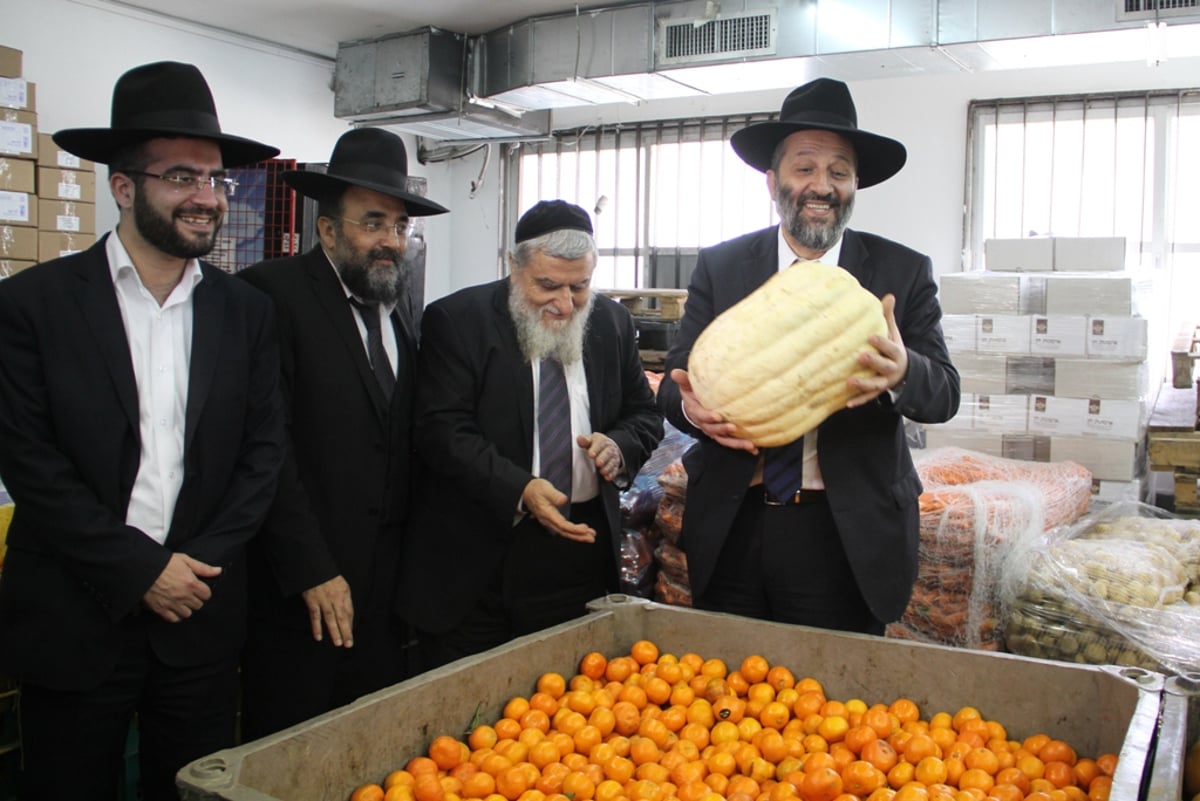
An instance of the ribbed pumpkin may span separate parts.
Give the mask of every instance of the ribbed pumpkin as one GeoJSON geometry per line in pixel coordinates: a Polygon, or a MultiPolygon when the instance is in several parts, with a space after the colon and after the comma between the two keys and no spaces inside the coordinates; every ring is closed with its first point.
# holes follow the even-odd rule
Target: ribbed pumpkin
{"type": "Polygon", "coordinates": [[[860,352],[876,349],[868,343],[871,334],[888,335],[880,300],[860,285],[855,277],[839,266],[804,260],[776,274],[754,292],[715,318],[696,340],[688,364],[690,382],[700,402],[708,409],[719,413],[738,427],[738,435],[760,446],[774,447],[796,440],[846,404],[853,394],[846,384],[850,377],[875,375],[857,362],[860,352]]]}

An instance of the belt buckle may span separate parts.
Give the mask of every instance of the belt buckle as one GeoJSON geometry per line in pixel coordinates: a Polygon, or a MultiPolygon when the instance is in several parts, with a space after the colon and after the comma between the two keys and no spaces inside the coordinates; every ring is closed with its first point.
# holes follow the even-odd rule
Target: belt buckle
{"type": "Polygon", "coordinates": [[[779,507],[791,505],[797,502],[799,495],[799,490],[792,499],[784,501],[774,499],[764,487],[763,496],[764,504],[768,506],[779,507]]]}

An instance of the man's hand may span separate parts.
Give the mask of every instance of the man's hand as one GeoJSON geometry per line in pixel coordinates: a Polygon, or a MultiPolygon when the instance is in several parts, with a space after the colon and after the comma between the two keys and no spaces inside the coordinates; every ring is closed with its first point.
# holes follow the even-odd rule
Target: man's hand
{"type": "Polygon", "coordinates": [[[354,612],[349,584],[339,575],[305,591],[301,594],[308,609],[312,633],[315,641],[320,642],[323,638],[323,628],[327,628],[334,646],[353,647],[353,636],[352,632],[354,612]]]}
{"type": "Polygon", "coordinates": [[[526,485],[522,495],[522,502],[525,509],[553,534],[579,542],[591,543],[595,541],[596,533],[594,529],[584,524],[573,523],[564,517],[558,507],[569,502],[568,497],[543,478],[535,478],[526,485]]]}
{"type": "Polygon", "coordinates": [[[888,337],[873,335],[869,343],[877,349],[878,353],[865,351],[859,355],[859,363],[873,370],[877,376],[864,378],[853,377],[848,380],[850,388],[861,392],[847,402],[848,409],[861,406],[873,400],[886,391],[903,383],[907,372],[907,352],[897,326],[894,313],[895,297],[891,292],[882,298],[883,310],[888,329],[888,337]]]}
{"type": "Polygon", "coordinates": [[[683,411],[688,420],[705,434],[722,446],[737,450],[744,450],[754,454],[758,453],[757,447],[750,440],[737,437],[736,426],[717,413],[706,409],[699,401],[692,390],[688,374],[685,370],[677,368],[671,371],[670,378],[679,387],[683,403],[683,411]]]}
{"type": "Polygon", "coordinates": [[[149,609],[169,622],[175,623],[187,618],[202,607],[212,594],[210,587],[204,582],[203,578],[215,578],[221,574],[222,568],[209,565],[182,553],[173,553],[165,568],[144,596],[144,601],[149,609]]]}
{"type": "Polygon", "coordinates": [[[599,474],[605,481],[612,482],[624,472],[624,460],[619,446],[607,435],[595,431],[591,436],[580,435],[576,438],[578,446],[587,450],[588,457],[592,460],[599,474]]]}

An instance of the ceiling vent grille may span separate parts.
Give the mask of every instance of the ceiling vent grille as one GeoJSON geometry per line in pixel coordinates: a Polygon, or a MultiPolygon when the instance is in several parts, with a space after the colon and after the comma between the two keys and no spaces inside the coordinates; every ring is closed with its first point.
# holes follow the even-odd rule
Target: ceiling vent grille
{"type": "Polygon", "coordinates": [[[774,9],[764,12],[706,20],[702,18],[691,20],[663,22],[660,26],[657,59],[658,65],[673,65],[712,62],[735,58],[775,55],[777,48],[777,27],[774,9]]]}
{"type": "Polygon", "coordinates": [[[1178,15],[1193,14],[1200,10],[1200,0],[1117,0],[1117,20],[1152,20],[1157,17],[1178,15]]]}

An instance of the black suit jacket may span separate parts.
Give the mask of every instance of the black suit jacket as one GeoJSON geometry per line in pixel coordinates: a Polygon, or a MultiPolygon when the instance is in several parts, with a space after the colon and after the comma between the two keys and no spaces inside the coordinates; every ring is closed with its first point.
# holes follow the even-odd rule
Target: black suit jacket
{"type": "Polygon", "coordinates": [[[145,615],[152,647],[166,664],[198,664],[232,656],[240,647],[245,633],[245,547],[266,514],[283,456],[283,419],[278,377],[278,353],[269,299],[206,263],[193,297],[194,318],[184,441],[184,480],[164,546],[123,522],[140,459],[137,389],[128,344],[106,256],[105,237],[87,251],[41,264],[0,282],[0,472],[16,505],[0,589],[0,669],[46,687],[88,690],[110,674],[121,647],[121,625],[132,615],[145,615]],[[144,609],[143,597],[175,551],[225,569],[212,583],[213,595],[199,612],[175,625],[144,609]]]}
{"type": "MultiPolygon", "coordinates": [[[[918,422],[944,422],[956,413],[960,401],[959,376],[948,355],[940,327],[941,314],[929,258],[878,236],[846,230],[839,263],[876,296],[896,295],[895,317],[908,354],[908,373],[894,406],[887,392],[874,403],[833,413],[818,429],[818,458],[831,510],[862,594],[876,617],[884,622],[898,618],[908,602],[917,573],[918,515],[917,499],[922,489],[905,440],[902,415],[918,422]]],[[[700,439],[683,459],[688,475],[688,496],[679,543],[687,555],[692,594],[700,597],[706,588],[735,515],[757,466],[758,456],[722,447],[709,439],[683,417],[680,390],[669,378],[670,369],[685,368],[696,337],[713,319],[759,287],[778,270],[777,226],[702,250],[691,283],[679,335],[665,362],[667,374],[658,390],[658,403],[671,423],[700,439]]]]}
{"type": "Polygon", "coordinates": [[[357,628],[371,615],[390,614],[402,523],[408,504],[410,484],[412,396],[416,362],[416,341],[403,302],[393,315],[399,352],[397,380],[390,407],[372,371],[352,308],[327,256],[319,246],[304,255],[263,262],[238,274],[274,299],[279,330],[285,404],[288,414],[289,446],[276,497],[253,555],[266,561],[275,580],[254,582],[252,593],[254,614],[270,615],[283,624],[307,630],[311,624],[299,593],[340,574],[350,583],[357,628]]]}
{"type": "MultiPolygon", "coordinates": [[[[472,607],[507,550],[519,500],[532,476],[533,390],[531,369],[522,356],[508,309],[509,279],[462,290],[430,305],[423,313],[415,442],[422,466],[413,521],[406,540],[399,599],[404,613],[418,629],[445,632],[459,622],[472,607]]],[[[597,295],[583,346],[592,430],[606,434],[621,448],[628,476],[634,476],[662,437],[662,423],[640,361],[632,318],[624,307],[608,298],[597,295]]],[[[600,490],[615,548],[620,530],[619,489],[600,479],[600,490]]]]}

